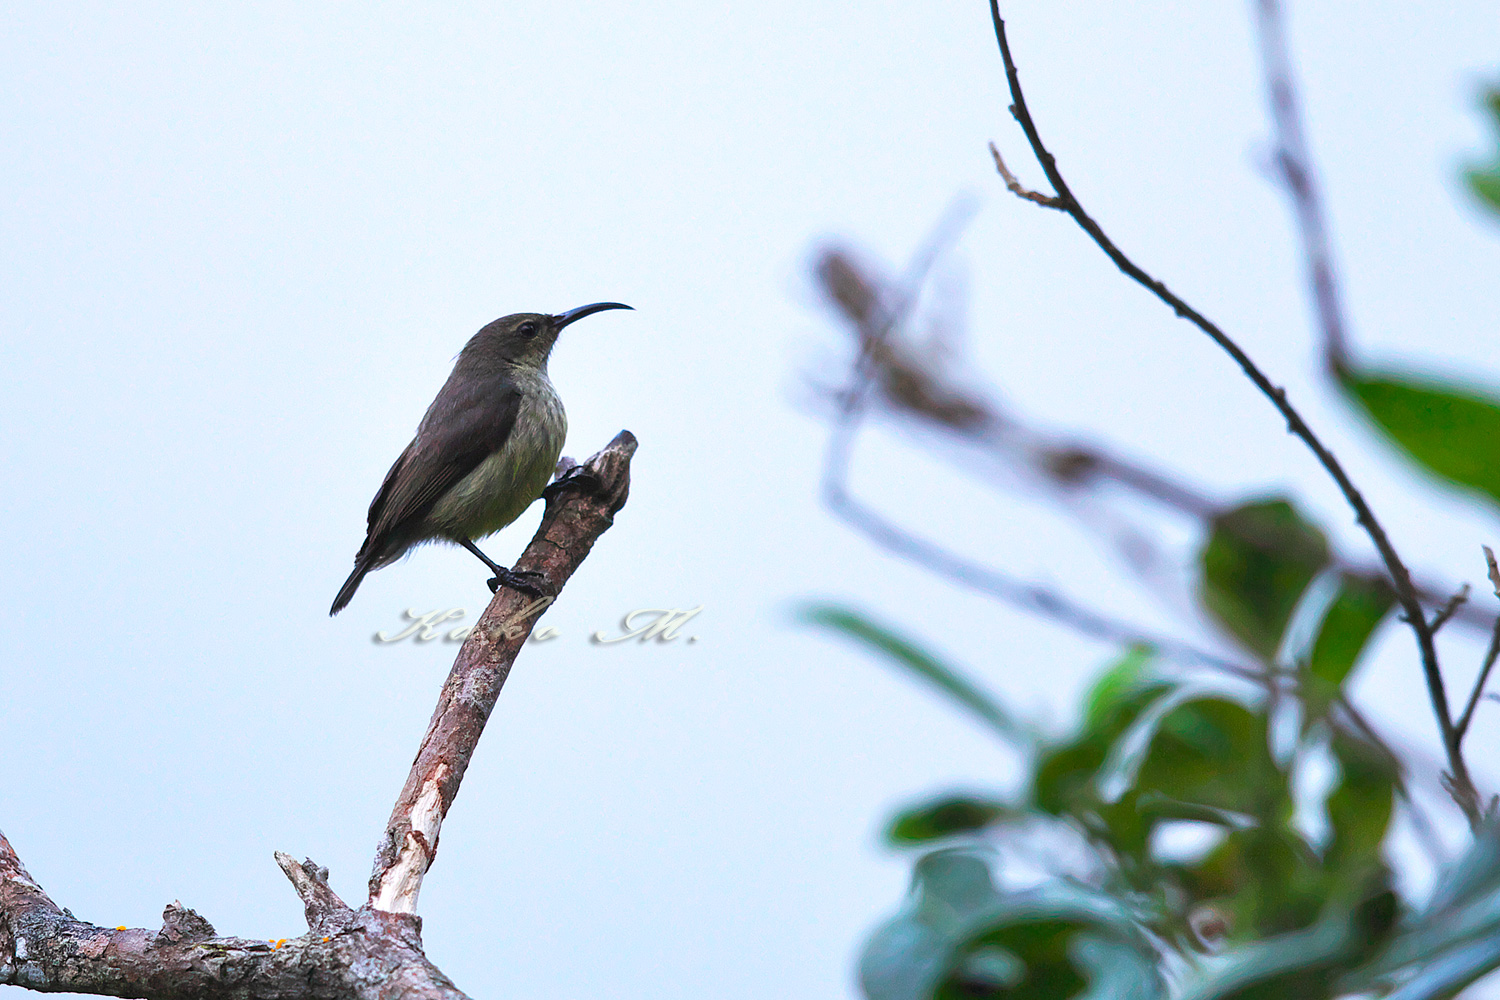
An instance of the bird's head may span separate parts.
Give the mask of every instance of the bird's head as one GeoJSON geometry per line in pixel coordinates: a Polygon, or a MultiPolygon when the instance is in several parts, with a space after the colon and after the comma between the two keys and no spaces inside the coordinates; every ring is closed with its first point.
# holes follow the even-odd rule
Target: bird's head
{"type": "Polygon", "coordinates": [[[529,369],[544,369],[551,351],[561,330],[575,321],[598,312],[614,309],[632,309],[628,305],[612,302],[602,302],[582,306],[560,314],[518,313],[500,318],[482,328],[465,349],[466,354],[473,350],[481,351],[486,358],[500,361],[508,365],[529,369]]]}

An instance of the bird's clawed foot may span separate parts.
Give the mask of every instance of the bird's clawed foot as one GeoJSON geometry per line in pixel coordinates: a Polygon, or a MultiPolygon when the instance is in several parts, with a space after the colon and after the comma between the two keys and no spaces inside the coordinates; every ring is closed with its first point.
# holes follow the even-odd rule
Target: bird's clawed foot
{"type": "Polygon", "coordinates": [[[517,571],[501,568],[496,570],[497,576],[488,580],[487,583],[493,594],[502,585],[535,598],[549,596],[543,585],[546,581],[546,575],[538,571],[517,571]]]}
{"type": "Polygon", "coordinates": [[[581,465],[573,465],[543,490],[542,497],[550,503],[558,493],[568,489],[574,489],[587,494],[600,494],[603,490],[604,484],[598,475],[581,465]]]}

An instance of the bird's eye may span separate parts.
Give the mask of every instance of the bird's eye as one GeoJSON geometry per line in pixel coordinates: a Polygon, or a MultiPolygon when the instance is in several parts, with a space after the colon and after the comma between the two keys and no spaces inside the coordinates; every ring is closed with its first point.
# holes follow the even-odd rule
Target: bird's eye
{"type": "Polygon", "coordinates": [[[537,323],[528,321],[524,323],[518,328],[518,332],[521,337],[528,339],[535,337],[539,332],[539,327],[537,323]]]}

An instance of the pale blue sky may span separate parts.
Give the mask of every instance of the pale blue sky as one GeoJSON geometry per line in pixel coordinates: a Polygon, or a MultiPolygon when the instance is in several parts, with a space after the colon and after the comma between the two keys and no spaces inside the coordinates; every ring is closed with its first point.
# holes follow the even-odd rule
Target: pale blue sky
{"type": "MultiPolygon", "coordinates": [[[[616,299],[637,307],[568,329],[551,364],[580,457],[628,427],[641,439],[631,502],[545,620],[563,635],[519,660],[448,822],[421,903],[429,955],[473,996],[827,997],[852,995],[852,962],[864,934],[899,902],[908,866],[875,840],[892,808],[938,788],[1004,781],[1011,762],[965,719],[862,654],[788,624],[793,599],[846,599],[930,639],[1017,707],[1063,725],[1078,691],[1112,651],[931,580],[876,552],[818,508],[815,485],[825,430],[796,405],[802,378],[842,348],[804,273],[819,240],[845,234],[897,267],[959,193],[977,194],[981,210],[945,269],[969,288],[968,330],[979,369],[1018,409],[1188,469],[1225,494],[1289,488],[1358,552],[1363,544],[1335,492],[1224,356],[1120,276],[1067,220],[1011,199],[994,178],[985,143],[997,138],[1027,181],[1040,182],[1012,122],[983,3],[584,4],[24,4],[0,12],[0,350],[7,515],[0,524],[10,652],[0,670],[0,825],[53,897],[90,921],[153,927],[176,898],[228,933],[274,938],[302,933],[301,906],[270,858],[279,849],[327,863],[344,898],[360,901],[376,837],[404,776],[455,647],[374,646],[407,606],[480,608],[486,576],[466,552],[431,549],[371,576],[339,619],[325,613],[361,539],[365,506],[469,335],[499,314],[616,299]],[[695,645],[594,647],[585,638],[635,607],[702,605],[695,645]]],[[[1266,133],[1247,4],[1026,3],[1004,4],[1032,108],[1075,189],[1123,246],[1242,340],[1338,446],[1411,563],[1448,578],[1480,581],[1479,542],[1500,538],[1494,519],[1461,500],[1421,491],[1312,378],[1314,352],[1285,210],[1256,167],[1266,133]]],[[[1416,354],[1500,383],[1500,226],[1480,219],[1455,182],[1459,164],[1491,150],[1474,105],[1479,82],[1500,67],[1500,20],[1491,4],[1297,4],[1291,27],[1359,343],[1375,355],[1416,354]]],[[[1171,621],[1068,524],[1033,503],[989,497],[879,432],[860,450],[860,488],[938,533],[979,528],[978,554],[1152,624],[1171,621]]],[[[1391,628],[1360,689],[1381,722],[1431,751],[1436,745],[1407,636],[1391,628]]],[[[1500,716],[1479,721],[1473,751],[1487,789],[1499,788],[1500,716]]],[[[535,511],[486,546],[508,563],[535,527],[535,511]]],[[[1452,637],[1449,662],[1471,671],[1477,644],[1452,637]]]]}

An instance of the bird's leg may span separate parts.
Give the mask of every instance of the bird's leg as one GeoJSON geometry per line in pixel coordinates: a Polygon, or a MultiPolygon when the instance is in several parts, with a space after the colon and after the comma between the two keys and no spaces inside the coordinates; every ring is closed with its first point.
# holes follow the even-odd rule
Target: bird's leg
{"type": "Polygon", "coordinates": [[[469,539],[459,539],[460,544],[482,561],[496,576],[486,582],[493,594],[503,585],[534,597],[546,596],[539,582],[545,579],[544,574],[536,571],[514,571],[498,565],[490,559],[469,539]]]}

